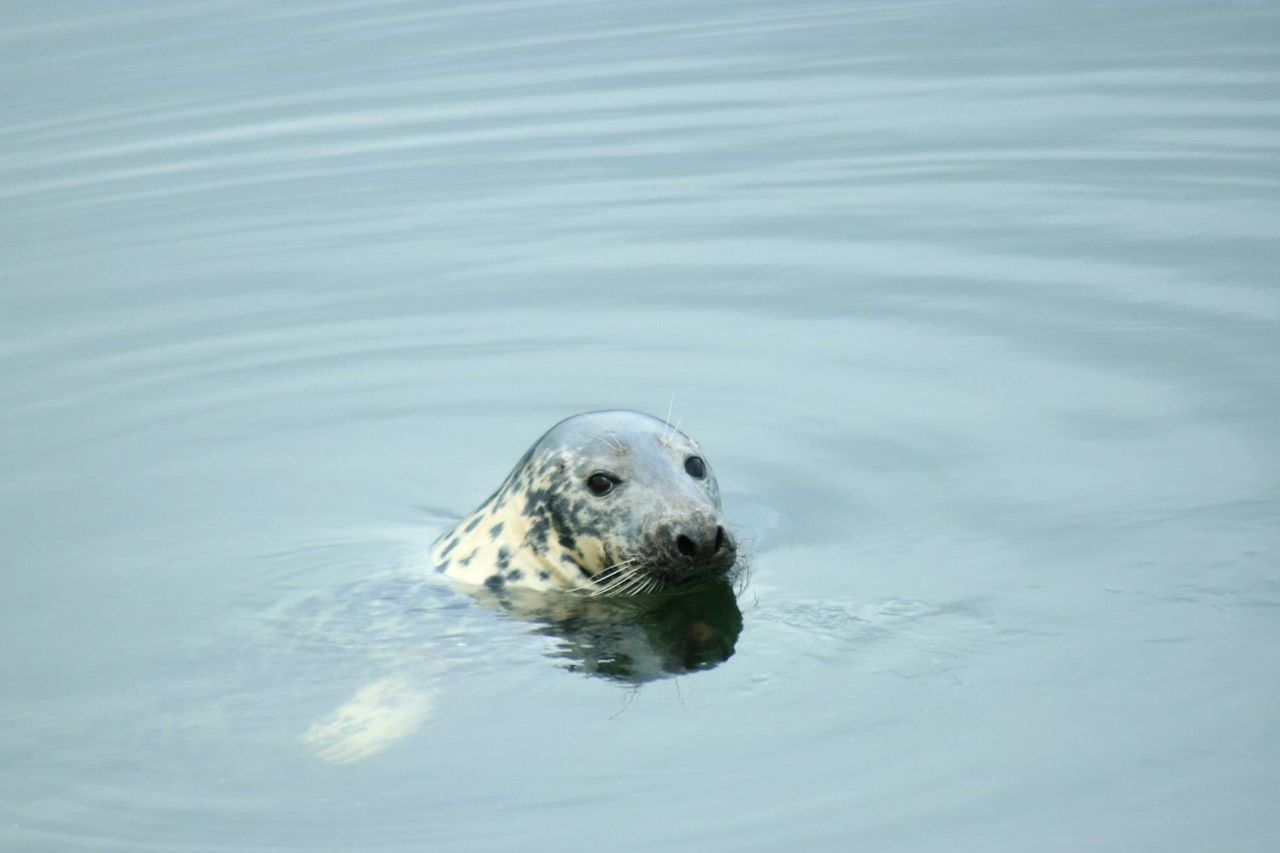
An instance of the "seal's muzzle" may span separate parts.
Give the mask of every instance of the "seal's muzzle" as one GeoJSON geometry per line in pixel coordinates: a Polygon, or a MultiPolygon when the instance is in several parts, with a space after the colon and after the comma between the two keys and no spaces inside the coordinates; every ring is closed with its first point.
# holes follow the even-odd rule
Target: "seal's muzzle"
{"type": "Polygon", "coordinates": [[[674,582],[687,578],[703,578],[724,573],[734,565],[737,553],[736,544],[720,517],[701,513],[663,521],[655,526],[651,539],[656,564],[651,570],[674,582]]]}

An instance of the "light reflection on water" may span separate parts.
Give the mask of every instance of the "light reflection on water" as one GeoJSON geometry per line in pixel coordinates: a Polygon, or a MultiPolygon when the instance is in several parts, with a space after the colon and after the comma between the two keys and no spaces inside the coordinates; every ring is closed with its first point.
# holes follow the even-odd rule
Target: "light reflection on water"
{"type": "Polygon", "coordinates": [[[1280,835],[1269,793],[1275,790],[1278,461],[1276,11],[1267,4],[812,3],[350,3],[297,6],[145,3],[68,17],[37,3],[9,9],[0,25],[0,400],[0,522],[9,558],[0,578],[0,842],[15,849],[388,850],[574,847],[721,849],[1271,849],[1280,835]],[[420,576],[427,542],[486,494],[538,434],[572,411],[626,406],[663,414],[670,399],[716,464],[729,517],[753,556],[751,582],[737,598],[693,599],[634,621],[507,618],[420,576]],[[390,683],[419,716],[387,746],[342,765],[319,761],[303,735],[364,688],[390,683]]]}

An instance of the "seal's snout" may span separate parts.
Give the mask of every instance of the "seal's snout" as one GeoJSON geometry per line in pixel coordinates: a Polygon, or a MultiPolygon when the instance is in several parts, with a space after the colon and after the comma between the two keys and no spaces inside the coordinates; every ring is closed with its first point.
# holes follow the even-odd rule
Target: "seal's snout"
{"type": "Polygon", "coordinates": [[[708,532],[695,538],[683,533],[678,534],[676,538],[676,549],[683,556],[695,561],[714,557],[723,550],[728,540],[728,536],[722,525],[716,525],[714,533],[708,532]]]}
{"type": "Polygon", "coordinates": [[[717,518],[693,518],[668,526],[666,531],[670,561],[673,565],[700,571],[722,571],[728,569],[736,558],[736,548],[732,537],[717,518]]]}

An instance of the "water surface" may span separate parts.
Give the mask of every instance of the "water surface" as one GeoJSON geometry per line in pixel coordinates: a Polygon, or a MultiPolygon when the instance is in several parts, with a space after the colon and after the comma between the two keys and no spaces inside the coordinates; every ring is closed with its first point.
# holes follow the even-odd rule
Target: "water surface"
{"type": "Polygon", "coordinates": [[[1280,641],[1280,296],[1277,291],[1280,17],[1271,3],[406,3],[357,1],[307,4],[133,3],[126,8],[9,3],[0,23],[0,530],[7,546],[0,595],[0,846],[17,850],[777,850],[1272,850],[1280,843],[1280,684],[1274,651],[1280,641]],[[649,648],[672,624],[572,635],[499,614],[425,578],[425,547],[454,518],[481,501],[543,430],[573,411],[626,406],[664,415],[668,407],[711,457],[753,571],[737,602],[706,604],[728,646],[676,675],[658,657],[623,678],[585,648],[649,648]],[[370,754],[326,762],[305,734],[371,684],[410,696],[408,723],[370,754]]]}

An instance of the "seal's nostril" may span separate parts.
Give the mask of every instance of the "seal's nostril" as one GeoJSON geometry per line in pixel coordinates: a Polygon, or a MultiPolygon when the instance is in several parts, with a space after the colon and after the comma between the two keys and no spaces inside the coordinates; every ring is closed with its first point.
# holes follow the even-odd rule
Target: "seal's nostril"
{"type": "Polygon", "coordinates": [[[722,526],[718,526],[717,529],[713,552],[717,553],[723,549],[726,539],[726,532],[722,526]]]}
{"type": "Polygon", "coordinates": [[[683,556],[692,557],[697,553],[697,548],[694,542],[688,536],[681,534],[676,538],[676,545],[677,549],[683,556]]]}

